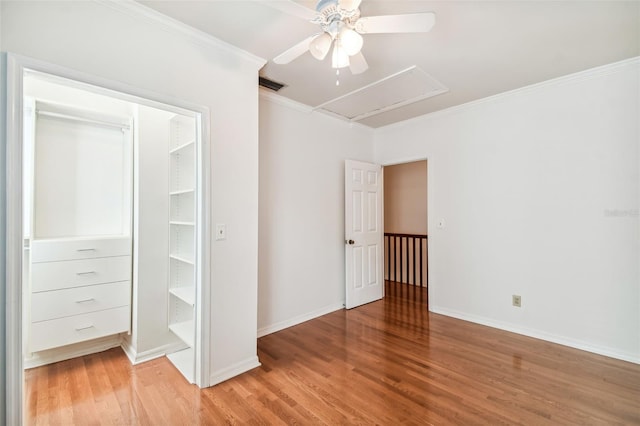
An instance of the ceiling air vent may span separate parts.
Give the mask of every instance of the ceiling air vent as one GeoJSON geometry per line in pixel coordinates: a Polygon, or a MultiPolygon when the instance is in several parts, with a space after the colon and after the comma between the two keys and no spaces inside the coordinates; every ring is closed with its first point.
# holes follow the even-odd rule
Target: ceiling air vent
{"type": "Polygon", "coordinates": [[[358,121],[371,116],[438,95],[447,92],[448,88],[417,66],[413,66],[402,71],[384,78],[373,83],[317,106],[315,109],[321,109],[347,118],[352,121],[358,121]]]}
{"type": "Polygon", "coordinates": [[[285,87],[285,85],[266,78],[264,77],[259,77],[259,86],[261,86],[267,88],[276,92],[285,87]]]}

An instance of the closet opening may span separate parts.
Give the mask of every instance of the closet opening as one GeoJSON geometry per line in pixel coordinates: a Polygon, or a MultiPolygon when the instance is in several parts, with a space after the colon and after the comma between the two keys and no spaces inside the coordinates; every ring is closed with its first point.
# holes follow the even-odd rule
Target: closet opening
{"type": "MultiPolygon", "coordinates": [[[[15,56],[9,63],[8,106],[15,112],[9,121],[8,156],[9,176],[22,184],[12,186],[7,198],[20,201],[9,205],[7,245],[8,299],[7,347],[14,349],[7,355],[9,394],[22,396],[24,370],[120,346],[134,365],[165,355],[190,383],[208,387],[208,325],[203,314],[208,311],[207,233],[208,229],[208,150],[203,141],[208,140],[208,109],[101,81],[97,85],[92,77],[15,56]]],[[[8,404],[14,419],[19,419],[23,402],[16,399],[8,404]]]]}

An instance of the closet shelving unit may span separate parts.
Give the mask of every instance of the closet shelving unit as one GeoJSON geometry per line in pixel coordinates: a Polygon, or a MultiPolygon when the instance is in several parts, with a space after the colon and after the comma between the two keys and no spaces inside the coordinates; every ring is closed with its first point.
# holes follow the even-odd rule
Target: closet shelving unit
{"type": "Polygon", "coordinates": [[[169,328],[184,344],[184,348],[167,356],[183,375],[192,383],[194,382],[195,361],[195,308],[196,303],[195,270],[195,262],[196,246],[195,242],[196,220],[195,212],[196,166],[196,127],[194,118],[177,115],[170,120],[169,173],[169,205],[170,209],[169,220],[169,312],[169,328]]]}

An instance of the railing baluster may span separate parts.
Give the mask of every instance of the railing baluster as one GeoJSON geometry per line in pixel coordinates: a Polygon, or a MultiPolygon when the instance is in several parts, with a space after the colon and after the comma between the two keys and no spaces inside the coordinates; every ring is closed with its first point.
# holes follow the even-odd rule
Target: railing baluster
{"type": "Polygon", "coordinates": [[[390,250],[389,252],[390,246],[390,238],[389,236],[385,236],[386,248],[387,263],[386,278],[388,280],[390,280],[390,250]]]}
{"type": "Polygon", "coordinates": [[[424,287],[423,275],[422,268],[423,264],[422,247],[423,243],[423,239],[424,238],[420,237],[419,242],[419,249],[420,265],[419,269],[420,279],[420,286],[423,287],[424,287]]]}
{"type": "Polygon", "coordinates": [[[403,237],[400,237],[400,283],[404,282],[404,259],[403,252],[404,254],[403,247],[403,237]]]}
{"type": "Polygon", "coordinates": [[[406,267],[407,279],[407,283],[409,283],[409,257],[408,246],[408,242],[409,236],[405,237],[405,242],[406,260],[406,267]]]}
{"type": "Polygon", "coordinates": [[[396,238],[394,234],[393,239],[393,279],[394,283],[396,280],[396,276],[397,263],[396,254],[397,256],[396,238]]]}
{"type": "Polygon", "coordinates": [[[428,253],[428,235],[425,239],[425,258],[427,259],[425,275],[426,275],[426,282],[428,288],[429,283],[429,279],[428,258],[429,254],[428,253]]]}
{"type": "Polygon", "coordinates": [[[416,263],[417,257],[416,242],[416,238],[412,237],[413,258],[413,286],[417,285],[416,276],[416,263]]]}

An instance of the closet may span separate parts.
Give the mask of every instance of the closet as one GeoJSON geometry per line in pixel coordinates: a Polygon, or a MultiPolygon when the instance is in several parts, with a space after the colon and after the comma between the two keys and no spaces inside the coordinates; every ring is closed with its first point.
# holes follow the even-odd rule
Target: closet
{"type": "Polygon", "coordinates": [[[29,103],[35,110],[33,152],[33,208],[30,247],[31,254],[30,311],[29,352],[36,352],[124,332],[130,332],[131,304],[131,175],[132,144],[129,120],[125,117],[113,117],[39,101],[29,103]]]}
{"type": "Polygon", "coordinates": [[[157,103],[151,106],[111,96],[96,88],[70,84],[50,76],[30,75],[25,78],[24,145],[23,162],[24,167],[23,346],[25,368],[32,367],[121,346],[133,364],[166,355],[189,382],[195,383],[197,351],[202,343],[197,334],[199,319],[198,305],[199,272],[198,158],[199,136],[197,114],[157,103]]]}

